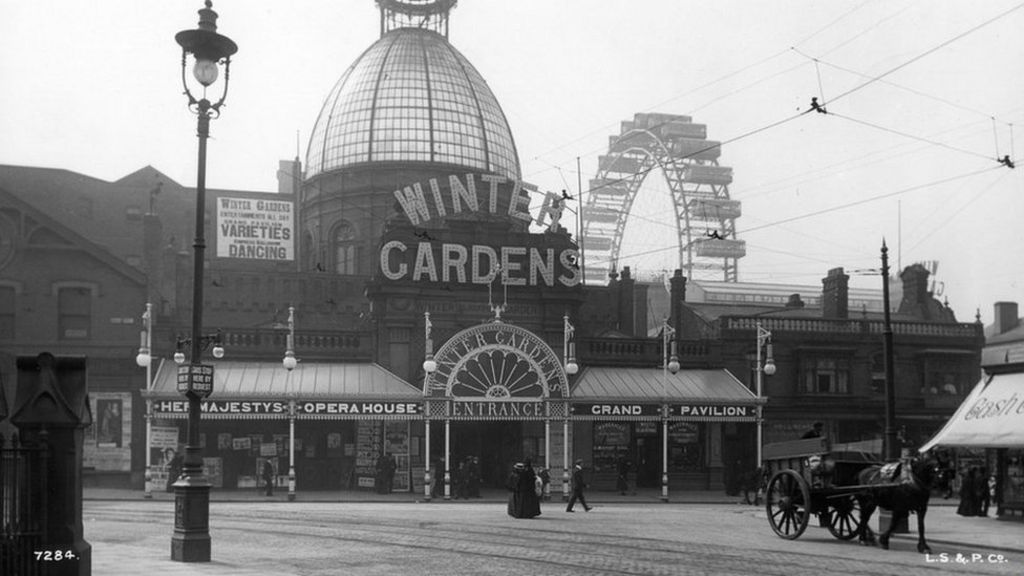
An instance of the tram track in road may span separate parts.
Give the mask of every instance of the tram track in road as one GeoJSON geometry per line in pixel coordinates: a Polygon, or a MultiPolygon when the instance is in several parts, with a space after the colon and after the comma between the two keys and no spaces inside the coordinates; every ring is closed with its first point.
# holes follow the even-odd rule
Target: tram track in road
{"type": "MultiPolygon", "coordinates": [[[[948,571],[948,566],[927,565],[916,552],[892,551],[883,553],[844,542],[821,541],[795,542],[772,541],[772,545],[743,544],[676,532],[679,527],[665,526],[666,538],[641,535],[645,525],[631,526],[625,524],[636,509],[566,521],[556,516],[534,520],[510,520],[514,525],[505,524],[505,518],[482,519],[500,508],[494,507],[456,510],[460,515],[416,518],[421,512],[406,508],[407,517],[396,516],[394,511],[362,507],[354,511],[322,506],[284,509],[271,505],[250,509],[233,506],[224,514],[214,510],[216,519],[211,528],[216,541],[289,542],[288,556],[295,562],[317,563],[313,556],[342,548],[361,551],[362,556],[346,559],[355,563],[360,558],[415,558],[428,563],[443,563],[443,558],[457,558],[460,565],[513,566],[538,574],[677,574],[682,572],[783,574],[821,574],[823,553],[830,558],[829,574],[931,574],[948,571]]],[[[173,509],[160,510],[116,507],[86,510],[90,521],[173,525],[173,509]]],[[[422,514],[449,514],[453,509],[424,509],[422,514]]]]}

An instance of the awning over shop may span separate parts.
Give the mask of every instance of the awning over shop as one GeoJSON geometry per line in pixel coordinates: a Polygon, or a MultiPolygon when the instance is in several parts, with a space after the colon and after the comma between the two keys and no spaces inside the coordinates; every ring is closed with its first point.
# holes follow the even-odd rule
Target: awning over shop
{"type": "Polygon", "coordinates": [[[756,396],[727,370],[695,369],[682,370],[675,374],[655,368],[588,367],[584,370],[571,395],[575,418],[623,417],[627,419],[659,418],[657,411],[651,412],[652,405],[668,402],[672,419],[707,421],[753,421],[756,417],[754,408],[758,402],[756,396]]]}
{"type": "MultiPolygon", "coordinates": [[[[302,419],[343,418],[419,418],[422,412],[422,391],[375,363],[301,363],[289,373],[279,362],[216,361],[214,365],[213,393],[203,402],[204,417],[243,419],[252,418],[287,418],[290,399],[297,402],[297,416],[302,419]]],[[[155,377],[152,392],[145,395],[153,398],[156,413],[170,417],[184,417],[185,397],[177,391],[178,366],[172,362],[162,361],[155,377]]]]}
{"type": "Polygon", "coordinates": [[[984,447],[994,448],[1005,447],[1024,447],[1024,372],[1013,372],[988,375],[979,382],[943,428],[919,450],[923,452],[937,446],[984,447]]]}

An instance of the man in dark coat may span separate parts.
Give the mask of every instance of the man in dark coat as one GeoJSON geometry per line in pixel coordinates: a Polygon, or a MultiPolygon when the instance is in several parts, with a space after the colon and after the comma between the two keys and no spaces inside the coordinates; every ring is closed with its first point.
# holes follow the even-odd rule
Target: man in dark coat
{"type": "Polygon", "coordinates": [[[273,496],[273,490],[274,470],[272,465],[269,460],[264,460],[261,476],[265,486],[265,496],[273,496]]]}
{"type": "Polygon", "coordinates": [[[585,487],[582,468],[583,463],[582,459],[576,460],[571,480],[572,490],[572,494],[568,503],[566,511],[570,513],[574,512],[573,507],[577,499],[588,513],[592,509],[586,502],[583,491],[585,487]]]}

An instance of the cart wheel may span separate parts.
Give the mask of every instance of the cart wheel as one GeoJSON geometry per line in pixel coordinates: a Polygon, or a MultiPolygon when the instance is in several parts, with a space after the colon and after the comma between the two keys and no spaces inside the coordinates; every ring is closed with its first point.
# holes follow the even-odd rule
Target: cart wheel
{"type": "Polygon", "coordinates": [[[799,537],[805,530],[809,523],[810,509],[810,495],[808,486],[805,480],[792,470],[782,470],[774,475],[769,482],[766,494],[766,508],[768,519],[774,532],[782,538],[791,540],[799,537]]]}
{"type": "Polygon", "coordinates": [[[835,538],[842,540],[850,540],[857,536],[863,519],[862,519],[860,503],[854,495],[850,494],[840,497],[830,498],[828,503],[829,517],[828,529],[835,538]]]}

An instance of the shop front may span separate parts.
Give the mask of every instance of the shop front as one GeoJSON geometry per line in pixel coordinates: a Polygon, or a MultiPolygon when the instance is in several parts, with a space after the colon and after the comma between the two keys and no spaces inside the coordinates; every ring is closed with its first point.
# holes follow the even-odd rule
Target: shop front
{"type": "MultiPolygon", "coordinates": [[[[288,489],[290,470],[294,470],[295,490],[367,490],[409,492],[422,483],[424,465],[422,416],[423,402],[419,391],[381,367],[371,363],[301,363],[289,373],[278,362],[217,362],[214,371],[214,393],[202,402],[200,441],[207,474],[214,488],[237,489],[263,489],[260,472],[268,461],[274,471],[275,488],[288,489]]],[[[157,374],[153,393],[146,398],[152,425],[150,439],[151,475],[155,490],[162,490],[174,480],[177,455],[182,454],[189,404],[176,390],[177,365],[164,361],[157,374]]]]}
{"type": "Polygon", "coordinates": [[[984,450],[989,454],[977,460],[983,464],[987,461],[995,463],[994,475],[996,479],[995,502],[998,516],[1018,515],[1024,518],[1024,364],[985,368],[987,373],[975,387],[942,429],[919,450],[924,452],[936,447],[975,450],[984,450]]]}
{"type": "Polygon", "coordinates": [[[661,488],[665,499],[674,490],[717,489],[723,485],[723,478],[730,463],[741,457],[744,450],[727,442],[726,425],[734,429],[738,423],[756,423],[757,398],[727,370],[683,370],[675,374],[652,368],[589,367],[584,370],[572,392],[573,448],[576,455],[591,463],[593,474],[592,483],[597,490],[633,491],[639,488],[661,488]]]}

